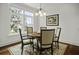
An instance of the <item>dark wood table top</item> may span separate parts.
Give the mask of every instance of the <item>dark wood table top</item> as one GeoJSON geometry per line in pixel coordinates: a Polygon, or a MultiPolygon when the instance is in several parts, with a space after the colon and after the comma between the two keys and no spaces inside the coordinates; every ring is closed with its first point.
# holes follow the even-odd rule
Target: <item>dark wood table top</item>
{"type": "Polygon", "coordinates": [[[30,36],[36,38],[40,38],[40,33],[34,32],[31,34],[27,34],[30,36]]]}

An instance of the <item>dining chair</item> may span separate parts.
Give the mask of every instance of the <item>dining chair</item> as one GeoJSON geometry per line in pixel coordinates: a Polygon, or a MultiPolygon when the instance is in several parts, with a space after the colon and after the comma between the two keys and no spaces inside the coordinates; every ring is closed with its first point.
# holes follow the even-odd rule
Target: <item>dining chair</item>
{"type": "MultiPolygon", "coordinates": [[[[34,47],[33,45],[33,52],[34,50],[35,49],[37,48],[37,39],[36,41],[37,38],[32,37],[34,47]]],[[[33,33],[33,27],[27,27],[27,36],[28,36],[33,33]]]]}
{"type": "Polygon", "coordinates": [[[54,37],[55,29],[42,29],[41,31],[41,35],[39,43],[41,43],[37,45],[39,45],[39,51],[41,55],[43,53],[41,52],[47,49],[51,49],[51,54],[53,54],[53,43],[54,37]]]}
{"type": "MultiPolygon", "coordinates": [[[[28,35],[33,33],[33,27],[26,27],[26,30],[25,30],[27,33],[27,35],[23,35],[23,37],[27,37],[26,36],[30,37],[31,36],[28,35]]],[[[31,38],[32,38],[33,37],[31,37],[31,38]]]]}
{"type": "Polygon", "coordinates": [[[21,54],[23,54],[23,49],[25,45],[29,45],[29,44],[33,46],[31,47],[34,47],[33,42],[31,37],[28,36],[24,37],[26,36],[22,36],[22,32],[20,28],[19,29],[20,36],[21,40],[21,45],[22,43],[21,48],[22,49],[21,54]]]}
{"type": "Polygon", "coordinates": [[[33,39],[33,38],[28,35],[33,33],[33,27],[27,27],[27,36],[33,39]]]}
{"type": "Polygon", "coordinates": [[[33,32],[33,27],[27,27],[27,35],[30,34],[34,33],[33,32]]]}
{"type": "Polygon", "coordinates": [[[59,40],[61,32],[61,28],[59,27],[57,27],[54,39],[53,43],[54,42],[56,47],[59,49],[59,40]]]}
{"type": "Polygon", "coordinates": [[[47,29],[47,27],[40,27],[40,31],[42,29],[47,29]]]}

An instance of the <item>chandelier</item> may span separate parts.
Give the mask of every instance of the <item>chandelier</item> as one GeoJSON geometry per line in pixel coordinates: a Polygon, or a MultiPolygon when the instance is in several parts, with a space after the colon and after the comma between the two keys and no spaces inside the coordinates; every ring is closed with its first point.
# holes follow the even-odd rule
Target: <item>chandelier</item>
{"type": "Polygon", "coordinates": [[[41,16],[45,16],[46,15],[46,11],[45,13],[44,8],[43,10],[40,3],[40,7],[38,11],[38,12],[35,13],[36,16],[39,16],[37,15],[41,16]]]}

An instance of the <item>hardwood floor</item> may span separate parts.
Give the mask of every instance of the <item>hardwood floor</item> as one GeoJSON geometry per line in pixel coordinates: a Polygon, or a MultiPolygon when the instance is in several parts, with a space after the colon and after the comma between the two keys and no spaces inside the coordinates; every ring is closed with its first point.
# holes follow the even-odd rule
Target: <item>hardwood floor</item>
{"type": "Polygon", "coordinates": [[[11,55],[9,51],[8,50],[9,47],[16,45],[22,42],[16,42],[18,43],[14,43],[6,46],[0,47],[0,55],[11,55]]]}
{"type": "MultiPolygon", "coordinates": [[[[68,44],[68,46],[64,54],[65,55],[79,55],[79,46],[76,46],[68,44]]],[[[11,55],[9,51],[6,49],[12,46],[14,45],[10,45],[11,46],[5,46],[7,47],[0,48],[0,55],[11,55]]],[[[17,44],[13,44],[15,45],[17,44]]],[[[65,43],[64,42],[64,44],[65,44],[65,43]]]]}
{"type": "Polygon", "coordinates": [[[79,55],[79,46],[69,45],[66,51],[65,50],[65,55],[79,55]]]}
{"type": "Polygon", "coordinates": [[[11,55],[9,51],[6,49],[2,51],[1,50],[0,55],[11,55]]]}

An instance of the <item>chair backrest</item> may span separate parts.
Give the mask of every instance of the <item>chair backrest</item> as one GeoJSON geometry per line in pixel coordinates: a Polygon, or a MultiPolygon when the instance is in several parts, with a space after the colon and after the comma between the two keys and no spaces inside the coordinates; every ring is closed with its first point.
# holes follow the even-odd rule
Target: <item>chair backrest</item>
{"type": "Polygon", "coordinates": [[[40,31],[42,29],[47,29],[47,27],[40,27],[40,31]]]}
{"type": "Polygon", "coordinates": [[[42,29],[41,32],[41,44],[46,44],[47,45],[48,44],[49,45],[50,43],[51,45],[54,39],[55,29],[42,29]]]}
{"type": "Polygon", "coordinates": [[[60,34],[61,32],[61,28],[57,27],[56,31],[56,35],[59,41],[60,34]]]}
{"type": "Polygon", "coordinates": [[[22,32],[20,28],[19,27],[19,32],[21,40],[22,44],[23,43],[22,32]]]}
{"type": "Polygon", "coordinates": [[[27,27],[27,35],[33,33],[33,27],[27,27]]]}

